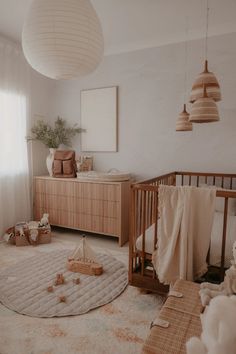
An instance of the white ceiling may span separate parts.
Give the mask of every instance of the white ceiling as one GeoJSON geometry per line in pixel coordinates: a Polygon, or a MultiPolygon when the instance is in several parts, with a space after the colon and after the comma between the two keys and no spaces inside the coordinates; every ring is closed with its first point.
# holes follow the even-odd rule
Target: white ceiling
{"type": "MultiPolygon", "coordinates": [[[[105,54],[113,54],[133,50],[157,46],[182,41],[186,39],[186,17],[188,24],[188,35],[189,39],[201,38],[205,35],[206,13],[206,0],[91,0],[101,21],[104,33],[105,43],[105,54]]],[[[24,18],[31,0],[0,0],[0,33],[16,41],[20,41],[24,18]]],[[[209,26],[209,36],[226,33],[236,32],[236,0],[209,0],[210,11],[209,26]]]]}

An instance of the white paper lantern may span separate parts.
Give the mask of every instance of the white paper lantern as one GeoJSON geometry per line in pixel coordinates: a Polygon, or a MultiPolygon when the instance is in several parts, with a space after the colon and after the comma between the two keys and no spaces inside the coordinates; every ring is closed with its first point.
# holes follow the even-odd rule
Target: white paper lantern
{"type": "Polygon", "coordinates": [[[102,58],[104,49],[102,30],[101,25],[90,0],[33,0],[23,27],[22,38],[22,45],[25,56],[30,65],[38,72],[48,77],[55,79],[70,79],[79,76],[85,75],[95,70],[102,58]]]}

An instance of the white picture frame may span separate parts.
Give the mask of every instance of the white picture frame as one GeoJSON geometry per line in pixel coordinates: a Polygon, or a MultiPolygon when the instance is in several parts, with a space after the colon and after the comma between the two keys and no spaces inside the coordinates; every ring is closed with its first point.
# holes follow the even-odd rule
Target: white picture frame
{"type": "Polygon", "coordinates": [[[117,116],[118,110],[117,105],[118,89],[117,85],[112,87],[98,88],[94,89],[84,90],[81,91],[81,128],[86,130],[81,135],[81,150],[84,152],[117,152],[118,148],[117,139],[117,116]]]}

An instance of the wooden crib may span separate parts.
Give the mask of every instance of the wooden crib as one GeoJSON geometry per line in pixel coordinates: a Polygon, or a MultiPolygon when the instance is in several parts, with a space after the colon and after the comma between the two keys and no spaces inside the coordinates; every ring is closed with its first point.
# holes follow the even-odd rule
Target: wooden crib
{"type": "MultiPolygon", "coordinates": [[[[217,197],[224,198],[222,236],[220,247],[221,247],[221,253],[219,271],[219,280],[222,281],[224,277],[225,267],[225,251],[228,213],[228,202],[229,198],[236,198],[236,174],[207,173],[185,172],[173,172],[155,178],[136,183],[131,186],[131,221],[129,253],[129,284],[135,286],[148,290],[157,292],[164,295],[168,290],[168,286],[165,286],[159,282],[152,264],[152,253],[156,248],[158,233],[158,188],[159,184],[170,185],[187,185],[201,187],[201,186],[210,185],[218,187],[216,194],[217,197]],[[147,241],[146,236],[150,226],[153,234],[152,239],[152,252],[150,252],[150,241],[149,244],[149,250],[147,253],[147,241]],[[136,246],[139,241],[139,247],[136,246]],[[141,246],[140,243],[140,236],[141,238],[141,246]]],[[[209,249],[207,260],[210,266],[210,254],[211,250],[209,249]]]]}

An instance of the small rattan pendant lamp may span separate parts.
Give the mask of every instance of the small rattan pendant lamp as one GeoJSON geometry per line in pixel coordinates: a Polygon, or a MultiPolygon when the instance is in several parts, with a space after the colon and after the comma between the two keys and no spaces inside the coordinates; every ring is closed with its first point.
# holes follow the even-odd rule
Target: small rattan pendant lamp
{"type": "Polygon", "coordinates": [[[184,104],[184,107],[182,112],[180,113],[176,123],[176,131],[192,131],[192,124],[189,120],[189,114],[186,110],[186,104],[184,104]]]}
{"type": "MultiPolygon", "coordinates": [[[[177,120],[176,123],[176,131],[192,131],[193,127],[192,128],[192,124],[189,120],[189,114],[186,110],[186,104],[184,103],[183,110],[179,115],[177,120]]],[[[186,101],[186,95],[187,77],[187,34],[188,36],[187,27],[187,18],[186,20],[186,32],[185,51],[185,68],[184,87],[184,102],[187,102],[186,101]]]]}
{"type": "Polygon", "coordinates": [[[202,97],[197,99],[193,104],[189,119],[190,122],[195,123],[207,123],[219,121],[219,115],[217,106],[215,101],[210,97],[208,97],[206,89],[206,85],[204,85],[202,97]]]}
{"type": "Polygon", "coordinates": [[[206,14],[206,26],[205,47],[205,65],[204,70],[203,72],[199,74],[192,87],[192,88],[189,101],[192,103],[196,101],[197,99],[202,97],[204,84],[206,87],[207,95],[212,98],[216,102],[221,100],[221,93],[219,84],[217,79],[214,73],[208,71],[208,62],[207,58],[208,44],[208,29],[209,15],[209,11],[208,0],[206,0],[207,9],[206,14]]]}

